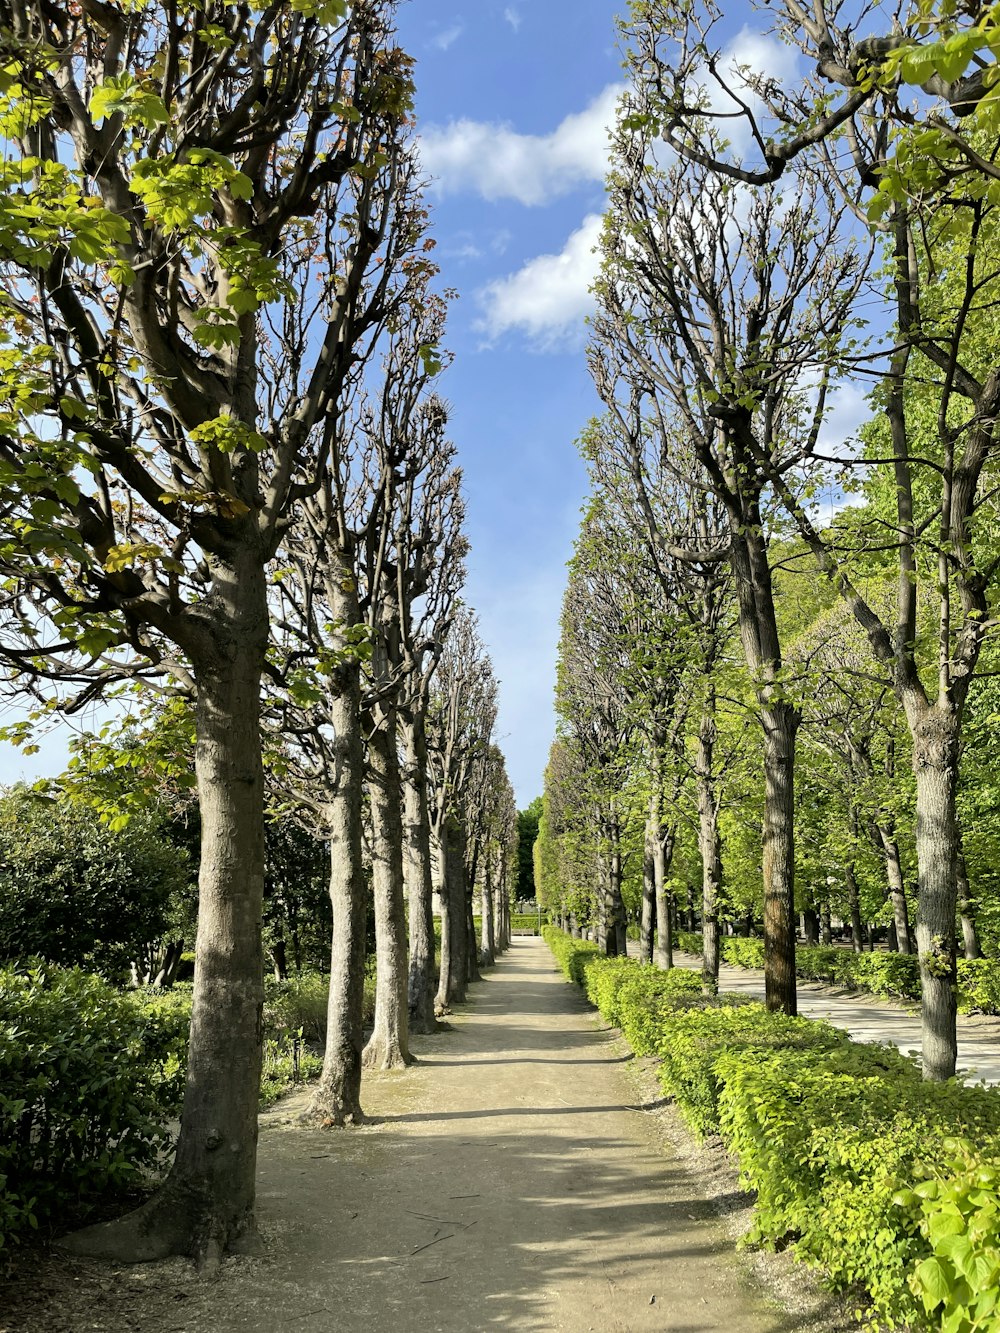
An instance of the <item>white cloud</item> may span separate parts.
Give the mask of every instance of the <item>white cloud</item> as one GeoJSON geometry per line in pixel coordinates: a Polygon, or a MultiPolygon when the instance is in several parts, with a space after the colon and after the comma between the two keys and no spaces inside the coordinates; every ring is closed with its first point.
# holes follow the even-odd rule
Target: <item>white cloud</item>
{"type": "Polygon", "coordinates": [[[522,18],[518,10],[512,6],[508,6],[504,11],[504,19],[511,27],[516,34],[519,30],[522,22],[522,18]]]}
{"type": "Polygon", "coordinates": [[[600,259],[595,250],[599,240],[602,220],[599,214],[589,214],[568,239],[561,253],[537,256],[515,273],[490,283],[477,295],[484,312],[477,326],[491,341],[514,329],[524,331],[538,348],[548,350],[582,337],[584,317],[591,312],[594,302],[589,290],[598,274],[600,259]]]}
{"type": "Polygon", "coordinates": [[[464,24],[454,24],[435,35],[431,40],[431,45],[442,51],[446,51],[460,38],[464,31],[464,24]]]}
{"type": "Polygon", "coordinates": [[[420,136],[422,163],[444,193],[473,190],[489,201],[510,197],[526,205],[542,205],[582,184],[602,181],[607,169],[608,153],[607,132],[613,121],[616,101],[622,90],[621,85],[609,85],[584,111],[567,116],[550,135],[520,134],[508,124],[460,120],[444,126],[428,126],[420,136]]]}

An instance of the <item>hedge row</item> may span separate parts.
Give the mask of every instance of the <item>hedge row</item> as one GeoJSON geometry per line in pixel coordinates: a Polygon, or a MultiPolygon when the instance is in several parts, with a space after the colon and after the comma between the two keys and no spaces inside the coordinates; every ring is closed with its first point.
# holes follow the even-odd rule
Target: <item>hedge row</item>
{"type": "Polygon", "coordinates": [[[829,1024],[767,1012],[761,1004],[700,999],[687,979],[667,985],[650,967],[625,960],[596,960],[581,953],[580,943],[551,933],[549,939],[566,972],[576,971],[606,1018],[642,1035],[640,1048],[660,1055],[659,1080],[698,1134],[717,1133],[738,1158],[743,1186],[757,1193],[753,1240],[774,1245],[793,1244],[798,1258],[823,1267],[833,1288],[867,1291],[872,1323],[960,1333],[1000,1328],[1000,1098],[986,1088],[923,1082],[915,1062],[890,1048],[856,1043],[829,1024]]]}
{"type": "MultiPolygon", "coordinates": [[[[179,1112],[185,1076],[193,989],[184,983],[168,991],[143,990],[120,993],[103,980],[82,971],[33,962],[23,967],[0,969],[0,1248],[31,1230],[63,1229],[82,1221],[105,1194],[128,1187],[157,1166],[171,1142],[167,1125],[179,1112]]],[[[266,979],[261,1107],[273,1103],[296,1083],[319,1073],[323,1062],[315,1050],[325,1041],[328,980],[316,973],[305,973],[283,982],[266,979]]],[[[373,976],[365,985],[365,1019],[370,1023],[374,1007],[373,976]]]]}
{"type": "MultiPolygon", "coordinates": [[[[916,956],[889,951],[858,953],[850,949],[832,946],[796,946],[796,973],[804,979],[827,982],[870,993],[881,998],[901,998],[920,1001],[919,963],[916,956]]],[[[964,1013],[1000,1014],[1000,961],[993,959],[958,959],[958,1008],[964,1013]]],[[[764,965],[764,941],[756,938],[728,937],[720,941],[720,960],[734,966],[761,970],[764,965]]],[[[690,953],[702,954],[702,937],[697,933],[677,932],[677,948],[690,953]]]]}

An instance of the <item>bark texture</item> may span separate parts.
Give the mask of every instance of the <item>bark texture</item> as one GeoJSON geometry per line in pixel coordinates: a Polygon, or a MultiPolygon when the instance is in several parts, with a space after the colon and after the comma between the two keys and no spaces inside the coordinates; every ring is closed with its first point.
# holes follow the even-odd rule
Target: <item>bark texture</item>
{"type": "Polygon", "coordinates": [[[332,909],[331,969],[327,1014],[327,1035],[322,1072],[306,1116],[327,1127],[362,1123],[361,1088],[367,885],[363,866],[362,825],[364,762],[360,712],[360,684],[357,665],[347,668],[341,678],[342,690],[330,703],[329,714],[335,733],[336,788],[327,807],[326,823],[330,844],[330,894],[332,909]]]}
{"type": "Polygon", "coordinates": [[[411,1033],[429,1034],[439,1029],[434,1013],[435,976],[434,971],[433,888],[430,845],[430,824],[426,781],[427,763],[426,740],[422,712],[404,721],[406,765],[404,772],[404,878],[409,910],[409,964],[408,987],[409,1027],[411,1033]]]}
{"type": "Polygon", "coordinates": [[[258,1104],[262,1047],[263,961],[261,934],[264,859],[263,780],[259,726],[260,686],[268,628],[263,565],[256,553],[236,550],[231,563],[217,562],[212,600],[216,650],[210,660],[194,664],[198,683],[196,769],[202,826],[196,966],[185,1098],[175,1160],[165,1184],[148,1204],[124,1218],[80,1231],[64,1243],[76,1253],[142,1262],[190,1252],[210,1271],[225,1252],[254,1246],[256,1235],[254,1212],[258,1104]]]}
{"type": "Polygon", "coordinates": [[[403,862],[402,793],[396,744],[395,709],[379,708],[379,715],[369,738],[369,791],[372,826],[372,868],[375,915],[377,984],[374,1029],[362,1055],[364,1066],[377,1069],[398,1069],[411,1063],[408,1030],[408,988],[406,926],[403,893],[403,862]]]}
{"type": "Polygon", "coordinates": [[[920,915],[917,929],[922,995],[922,1053],[924,1077],[930,1080],[944,1080],[954,1075],[956,1063],[957,966],[955,932],[957,889],[958,830],[955,807],[957,780],[958,734],[957,718],[944,708],[923,708],[913,728],[914,740],[913,762],[916,779],[916,836],[919,878],[920,915]]]}

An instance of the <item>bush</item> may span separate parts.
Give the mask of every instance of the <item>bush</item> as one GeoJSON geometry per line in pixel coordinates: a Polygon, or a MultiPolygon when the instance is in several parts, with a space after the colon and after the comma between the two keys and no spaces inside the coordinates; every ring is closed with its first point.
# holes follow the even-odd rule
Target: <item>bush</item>
{"type": "MultiPolygon", "coordinates": [[[[554,931],[549,942],[586,981],[588,991],[614,1016],[637,1053],[655,1049],[661,1055],[660,1082],[699,1135],[717,1131],[739,1160],[742,1184],[757,1193],[753,1239],[771,1244],[794,1243],[797,1258],[822,1266],[834,1288],[863,1288],[870,1294],[872,1325],[956,1333],[985,1333],[1000,1326],[1000,1096],[989,1088],[923,1082],[915,1062],[892,1048],[857,1043],[825,1023],[771,1013],[756,1003],[731,1004],[693,994],[699,974],[681,968],[663,973],[633,961],[594,959],[592,949],[554,931]]],[[[805,950],[810,968],[825,979],[841,980],[850,968],[848,950],[805,950]]],[[[906,986],[906,955],[879,955],[870,973],[881,986],[906,986]]],[[[978,980],[974,970],[965,974],[968,987],[978,980]]]]}
{"type": "Polygon", "coordinates": [[[621,1025],[617,1001],[621,985],[637,970],[646,966],[626,957],[607,957],[595,955],[592,960],[588,960],[584,968],[584,988],[588,998],[610,1025],[617,1027],[621,1025]]]}
{"type": "Polygon", "coordinates": [[[595,943],[575,939],[553,926],[543,926],[542,935],[554,955],[560,969],[568,979],[581,986],[585,985],[585,969],[587,962],[597,957],[599,952],[598,947],[595,943]]]}
{"type": "Polygon", "coordinates": [[[1000,963],[995,959],[959,959],[958,964],[958,1003],[960,1012],[967,1013],[978,1012],[988,1014],[1000,1014],[1000,963]]]}
{"type": "Polygon", "coordinates": [[[329,978],[316,972],[305,972],[279,981],[272,977],[265,977],[264,1034],[283,1036],[297,1032],[308,1042],[322,1046],[326,1036],[329,978]]]}
{"type": "Polygon", "coordinates": [[[893,1201],[911,1225],[915,1221],[929,1252],[912,1266],[907,1282],[933,1327],[965,1333],[997,1327],[1000,1298],[1000,1238],[996,1224],[1000,1199],[1000,1157],[995,1148],[985,1154],[965,1141],[948,1138],[942,1142],[942,1159],[933,1166],[922,1160],[914,1169],[914,1188],[897,1192],[893,1201]]]}
{"type": "Polygon", "coordinates": [[[764,965],[764,940],[746,937],[725,937],[720,940],[720,960],[734,966],[756,969],[761,969],[764,965]]]}
{"type": "Polygon", "coordinates": [[[154,1006],[120,995],[98,977],[40,962],[0,973],[0,1245],[31,1229],[79,1222],[102,1194],[134,1184],[143,1171],[154,1167],[170,1140],[164,1124],[180,1109],[188,1023],[178,1012],[158,1012],[154,1006]]]}
{"type": "Polygon", "coordinates": [[[846,1034],[825,1023],[767,1011],[762,1004],[750,1003],[737,1006],[722,1004],[712,1007],[662,1010],[657,1051],[661,1058],[659,1080],[665,1092],[673,1097],[691,1127],[701,1136],[718,1131],[718,1103],[721,1085],[715,1069],[716,1060],[726,1052],[741,1051],[750,1061],[779,1048],[784,1052],[805,1047],[833,1050],[849,1041],[846,1034]]]}
{"type": "Polygon", "coordinates": [[[720,1129],[727,1146],[738,1155],[743,1183],[758,1193],[753,1238],[773,1243],[794,1239],[798,1257],[822,1265],[837,1289],[860,1283],[870,1293],[876,1316],[915,1328],[972,1329],[972,1324],[938,1322],[972,1294],[949,1257],[956,1244],[945,1237],[961,1234],[970,1242],[954,1259],[979,1275],[994,1272],[998,1194],[995,1168],[967,1149],[960,1165],[941,1161],[956,1130],[986,1144],[995,1157],[1000,1126],[1000,1103],[990,1090],[922,1082],[916,1064],[889,1048],[845,1042],[837,1050],[770,1053],[729,1052],[716,1058],[720,1129]],[[984,1214],[992,1218],[994,1257],[977,1249],[971,1237],[983,1235],[984,1214]],[[959,1194],[965,1198],[965,1211],[955,1203],[959,1194]],[[937,1250],[938,1266],[926,1264],[937,1250]]]}
{"type": "Polygon", "coordinates": [[[703,954],[703,935],[699,932],[692,932],[678,929],[674,938],[676,948],[680,951],[699,956],[703,954]]]}

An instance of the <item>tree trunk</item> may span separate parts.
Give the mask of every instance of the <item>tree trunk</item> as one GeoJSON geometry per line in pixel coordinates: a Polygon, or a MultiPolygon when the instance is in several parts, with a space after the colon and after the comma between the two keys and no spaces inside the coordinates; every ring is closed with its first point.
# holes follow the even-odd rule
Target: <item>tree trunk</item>
{"type": "Polygon", "coordinates": [[[466,920],[465,863],[464,832],[456,819],[450,815],[445,822],[441,842],[441,854],[443,881],[441,886],[442,914],[442,959],[437,1001],[437,1009],[444,1009],[455,1003],[464,1002],[466,990],[466,958],[468,943],[466,920]]]}
{"type": "Polygon", "coordinates": [[[615,944],[615,955],[623,957],[627,955],[627,923],[622,892],[622,859],[619,828],[614,824],[612,831],[612,844],[609,862],[609,889],[611,920],[615,944]]]}
{"type": "Polygon", "coordinates": [[[263,965],[261,931],[264,867],[264,810],[260,731],[260,680],[269,630],[263,565],[257,552],[236,546],[227,561],[214,561],[212,592],[204,610],[211,613],[214,647],[191,661],[197,685],[195,762],[201,818],[201,847],[196,961],[186,1087],[175,1161],[164,1185],[144,1206],[124,1218],[84,1229],[62,1243],[77,1253],[138,1263],[175,1254],[193,1254],[204,1268],[214,1271],[225,1252],[255,1245],[255,1174],[262,1045],[263,965]]]}
{"type": "Polygon", "coordinates": [[[852,946],[855,953],[863,953],[864,943],[863,927],[860,912],[860,899],[854,863],[850,861],[845,867],[845,877],[848,893],[848,898],[851,926],[852,946]]]}
{"type": "Polygon", "coordinates": [[[430,846],[430,828],[426,787],[427,755],[423,713],[417,710],[404,723],[405,767],[403,776],[404,790],[404,850],[403,871],[409,911],[409,950],[408,1005],[409,1029],[411,1033],[430,1034],[439,1029],[434,1013],[435,981],[433,891],[430,846]]]}
{"type": "Polygon", "coordinates": [[[281,982],[287,980],[288,973],[286,949],[284,938],[279,938],[275,942],[271,950],[273,969],[275,980],[281,982]]]}
{"type": "Polygon", "coordinates": [[[765,799],[763,841],[765,999],[767,1009],[795,1015],[797,1011],[795,963],[794,892],[794,761],[798,716],[790,705],[778,703],[764,712],[765,740],[764,766],[765,774],[765,799]]]}
{"type": "Polygon", "coordinates": [[[924,1078],[939,1081],[954,1075],[957,1055],[956,1013],[957,1005],[956,925],[958,830],[955,807],[958,763],[958,715],[944,708],[915,706],[909,702],[915,717],[911,727],[913,738],[913,761],[916,778],[916,841],[919,879],[918,940],[922,995],[922,1055],[924,1078]]]}
{"type": "Polygon", "coordinates": [[[957,886],[960,917],[963,936],[964,955],[966,959],[978,959],[983,956],[976,926],[976,920],[978,909],[970,888],[964,854],[960,851],[957,857],[957,886]]]}
{"type": "Polygon", "coordinates": [[[828,899],[821,904],[820,911],[820,941],[824,946],[828,946],[832,944],[832,940],[831,907],[828,899]]]}
{"type": "MultiPolygon", "coordinates": [[[[765,531],[758,496],[748,495],[729,508],[736,534],[731,549],[731,564],[738,598],[741,640],[760,709],[764,738],[764,780],[765,792],[763,826],[764,941],[765,1001],[768,1009],[794,1015],[797,1011],[795,964],[794,893],[794,760],[799,716],[793,705],[782,700],[782,659],[765,531]]],[[[730,439],[737,446],[741,429],[749,435],[749,410],[744,421],[730,439]]],[[[733,495],[739,494],[741,483],[737,483],[733,495]]]]}
{"type": "Polygon", "coordinates": [[[402,799],[394,708],[383,704],[378,710],[369,739],[369,793],[372,829],[372,865],[376,944],[376,997],[374,1029],[362,1055],[364,1067],[384,1070],[404,1067],[411,1062],[408,1032],[407,953],[403,882],[403,835],[401,811],[402,799]]]}
{"type": "Polygon", "coordinates": [[[326,1043],[322,1073],[305,1116],[326,1127],[363,1123],[361,1096],[367,897],[367,888],[363,857],[362,824],[364,773],[364,752],[361,728],[361,697],[358,667],[344,665],[339,692],[329,703],[329,717],[335,736],[333,747],[336,787],[326,807],[326,826],[330,841],[330,874],[329,891],[332,908],[332,931],[326,1043]]]}
{"type": "Polygon", "coordinates": [[[479,943],[474,918],[474,897],[481,850],[481,834],[476,834],[471,856],[467,862],[464,878],[466,888],[465,917],[467,940],[467,981],[471,984],[483,980],[479,965],[479,943]]]}
{"type": "Polygon", "coordinates": [[[909,917],[906,891],[898,842],[891,828],[879,823],[877,827],[883,849],[890,899],[892,907],[897,949],[901,954],[911,954],[909,917]]]}
{"type": "Polygon", "coordinates": [[[153,981],[154,986],[166,989],[173,986],[183,950],[184,944],[183,939],[177,939],[168,943],[161,965],[153,981]]]}
{"type": "Polygon", "coordinates": [[[659,836],[660,816],[659,776],[654,766],[643,843],[643,883],[640,926],[639,959],[644,962],[651,962],[654,954],[654,939],[656,908],[655,847],[659,836]]]}
{"type": "Polygon", "coordinates": [[[675,828],[661,824],[659,836],[654,847],[654,868],[656,892],[656,937],[655,966],[663,971],[673,967],[673,939],[669,876],[675,843],[675,828]]]}
{"type": "Polygon", "coordinates": [[[495,936],[493,910],[492,857],[488,854],[485,859],[484,880],[482,895],[481,944],[482,957],[484,965],[491,966],[495,964],[495,936]]]}
{"type": "Polygon", "coordinates": [[[714,686],[709,681],[701,714],[695,765],[699,822],[699,848],[702,865],[702,932],[703,936],[702,989],[705,995],[715,995],[718,990],[719,960],[719,925],[718,916],[722,887],[721,839],[719,831],[714,769],[714,747],[717,733],[714,686]]]}
{"type": "Polygon", "coordinates": [[[803,939],[806,945],[814,947],[819,945],[819,916],[815,908],[811,906],[802,912],[803,939]]]}

